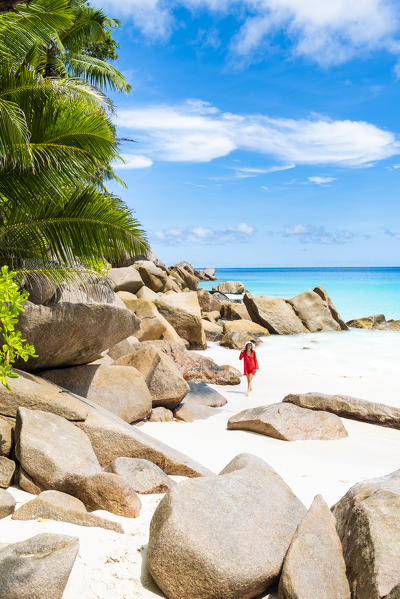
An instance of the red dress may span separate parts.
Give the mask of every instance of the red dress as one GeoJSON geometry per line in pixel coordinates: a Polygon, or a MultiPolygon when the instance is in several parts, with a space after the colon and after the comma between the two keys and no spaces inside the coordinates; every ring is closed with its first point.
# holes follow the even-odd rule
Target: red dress
{"type": "Polygon", "coordinates": [[[254,349],[250,355],[249,355],[243,350],[240,355],[240,359],[244,359],[244,375],[251,374],[255,374],[256,370],[260,367],[258,365],[257,358],[255,350],[254,349]]]}

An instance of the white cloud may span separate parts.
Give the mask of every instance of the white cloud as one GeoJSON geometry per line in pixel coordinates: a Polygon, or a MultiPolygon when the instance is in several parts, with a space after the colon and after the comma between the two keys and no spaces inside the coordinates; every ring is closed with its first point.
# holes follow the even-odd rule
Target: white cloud
{"type": "Polygon", "coordinates": [[[323,225],[313,225],[295,224],[285,228],[281,236],[297,239],[301,244],[321,244],[325,245],[342,244],[349,242],[355,237],[355,234],[347,230],[343,230],[327,231],[323,225]]]}
{"type": "Polygon", "coordinates": [[[267,186],[261,186],[261,189],[264,191],[269,191],[269,187],[267,186]]]}
{"type": "MultiPolygon", "coordinates": [[[[136,139],[141,142],[143,150],[152,156],[166,161],[189,162],[208,162],[216,158],[226,156],[237,149],[248,150],[274,159],[288,161],[287,165],[268,168],[265,172],[291,168],[296,164],[308,164],[362,166],[400,153],[400,145],[393,134],[364,121],[334,120],[319,116],[302,119],[273,118],[260,114],[242,114],[223,113],[207,103],[192,100],[179,106],[154,105],[117,111],[117,124],[122,129],[134,133],[136,139]]],[[[236,168],[246,175],[257,174],[258,169],[236,168]]]]}
{"type": "Polygon", "coordinates": [[[247,18],[232,45],[236,52],[247,57],[266,40],[270,39],[277,33],[283,31],[292,43],[292,53],[312,59],[325,66],[342,63],[358,55],[366,54],[373,50],[385,49],[397,52],[394,41],[399,25],[399,9],[395,2],[388,0],[358,0],[349,7],[348,0],[331,0],[323,2],[319,0],[243,0],[242,4],[246,4],[254,10],[254,16],[247,18]]]}
{"type": "Polygon", "coordinates": [[[262,168],[240,167],[238,166],[232,167],[236,172],[236,176],[239,178],[249,178],[264,174],[268,174],[276,172],[290,169],[295,168],[296,164],[292,164],[288,165],[277,165],[272,167],[266,168],[262,168]]]}
{"type": "Polygon", "coordinates": [[[358,0],[349,7],[349,0],[160,0],[126,0],[117,4],[112,0],[91,0],[95,5],[105,8],[113,15],[130,16],[137,28],[150,38],[167,38],[174,28],[181,26],[181,22],[174,18],[174,10],[184,7],[192,11],[205,10],[223,16],[229,15],[237,21],[237,31],[231,43],[232,53],[248,59],[257,49],[262,48],[265,53],[269,41],[282,32],[291,43],[291,51],[293,55],[307,57],[323,65],[340,64],[356,56],[384,49],[395,54],[400,54],[397,38],[400,8],[397,0],[358,0]]]}
{"type": "Polygon", "coordinates": [[[318,185],[321,185],[328,184],[336,180],[336,178],[332,177],[314,176],[310,176],[312,177],[308,177],[308,181],[309,181],[318,185]]]}
{"type": "Polygon", "coordinates": [[[120,154],[124,162],[117,162],[113,164],[113,169],[139,169],[151,167],[153,165],[153,161],[149,157],[141,155],[125,154],[120,154]]]}
{"type": "Polygon", "coordinates": [[[91,4],[98,8],[104,9],[111,17],[119,16],[125,19],[131,17],[136,27],[145,35],[152,39],[163,38],[167,38],[172,32],[175,22],[170,5],[169,7],[163,2],[159,0],[125,0],[116,3],[114,0],[91,0],[91,4]]]}
{"type": "Polygon", "coordinates": [[[247,223],[241,223],[237,225],[221,229],[198,226],[186,228],[172,228],[154,231],[151,235],[154,239],[168,245],[173,245],[181,243],[191,243],[211,245],[215,245],[229,243],[242,243],[248,241],[255,232],[255,228],[247,223]]]}

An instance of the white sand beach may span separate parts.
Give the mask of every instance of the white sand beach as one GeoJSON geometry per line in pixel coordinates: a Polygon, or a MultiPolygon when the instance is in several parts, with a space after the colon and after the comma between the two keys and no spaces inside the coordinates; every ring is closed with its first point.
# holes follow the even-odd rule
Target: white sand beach
{"type": "MultiPolygon", "coordinates": [[[[400,334],[396,332],[353,330],[349,332],[320,333],[294,336],[268,337],[257,349],[260,368],[254,382],[254,391],[250,398],[245,398],[245,381],[235,387],[216,387],[229,401],[225,407],[217,410],[212,418],[190,424],[177,422],[163,423],[146,423],[141,429],[194,458],[217,474],[236,454],[246,452],[258,455],[274,467],[304,503],[308,507],[314,496],[320,493],[331,506],[355,483],[363,479],[382,475],[400,468],[400,431],[343,419],[349,438],[335,441],[309,441],[287,442],[244,431],[226,431],[226,422],[231,415],[245,408],[280,402],[287,393],[314,391],[345,394],[392,405],[400,405],[399,378],[400,334]]],[[[1,543],[15,542],[42,532],[54,532],[74,535],[80,537],[80,550],[63,598],[111,599],[154,598],[164,596],[152,583],[145,566],[145,555],[150,519],[162,495],[140,495],[143,506],[140,516],[132,520],[111,515],[106,512],[97,513],[123,523],[126,534],[120,534],[97,528],[86,528],[53,521],[29,522],[11,521],[10,517],[0,521],[1,543]]],[[[240,368],[238,352],[210,343],[205,353],[221,364],[230,364],[240,368]]],[[[23,491],[11,489],[18,502],[23,502],[33,497],[23,491]]]]}

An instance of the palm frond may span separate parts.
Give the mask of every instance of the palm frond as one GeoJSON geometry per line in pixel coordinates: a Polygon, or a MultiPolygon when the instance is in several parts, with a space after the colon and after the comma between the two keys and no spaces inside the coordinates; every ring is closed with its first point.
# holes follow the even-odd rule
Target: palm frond
{"type": "Polygon", "coordinates": [[[86,45],[90,43],[103,42],[106,38],[106,33],[105,28],[107,19],[102,10],[93,8],[89,6],[80,4],[72,7],[74,14],[74,21],[73,25],[61,34],[60,37],[64,46],[73,52],[78,50],[86,45]]]}
{"type": "Polygon", "coordinates": [[[111,88],[111,90],[129,92],[132,88],[126,81],[123,75],[115,67],[104,61],[94,57],[83,54],[66,55],[65,61],[69,71],[73,76],[82,77],[88,82],[101,88],[111,88]]]}
{"type": "Polygon", "coordinates": [[[92,184],[66,193],[63,207],[58,203],[49,204],[38,199],[36,211],[27,215],[23,206],[10,206],[7,214],[0,228],[0,256],[12,254],[24,258],[30,258],[35,255],[44,260],[51,254],[58,262],[70,264],[78,260],[84,263],[93,259],[121,257],[126,250],[133,255],[143,253],[148,246],[145,234],[131,212],[121,200],[109,193],[105,193],[92,184]]]}
{"type": "Polygon", "coordinates": [[[68,0],[37,0],[28,5],[22,4],[17,7],[15,12],[0,14],[0,55],[3,60],[7,59],[11,61],[15,68],[19,67],[26,56],[35,45],[48,43],[55,31],[68,29],[73,23],[73,14],[70,9],[68,0]]]}
{"type": "Polygon", "coordinates": [[[4,99],[0,97],[0,167],[4,164],[6,160],[12,164],[26,164],[28,156],[28,147],[29,133],[24,114],[20,107],[16,103],[4,99]]]}

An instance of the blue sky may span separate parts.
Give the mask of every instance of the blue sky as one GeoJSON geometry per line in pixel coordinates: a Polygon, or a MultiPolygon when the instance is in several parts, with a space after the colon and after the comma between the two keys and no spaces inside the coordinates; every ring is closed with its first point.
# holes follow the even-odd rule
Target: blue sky
{"type": "Polygon", "coordinates": [[[122,145],[125,162],[117,171],[129,188],[111,187],[135,210],[155,250],[169,265],[185,258],[198,266],[387,266],[400,264],[400,2],[387,0],[359,0],[349,9],[348,0],[164,0],[126,0],[118,4],[109,0],[92,0],[92,4],[123,20],[123,27],[114,33],[120,45],[118,67],[134,87],[130,95],[113,94],[119,135],[136,140],[122,145]]]}

